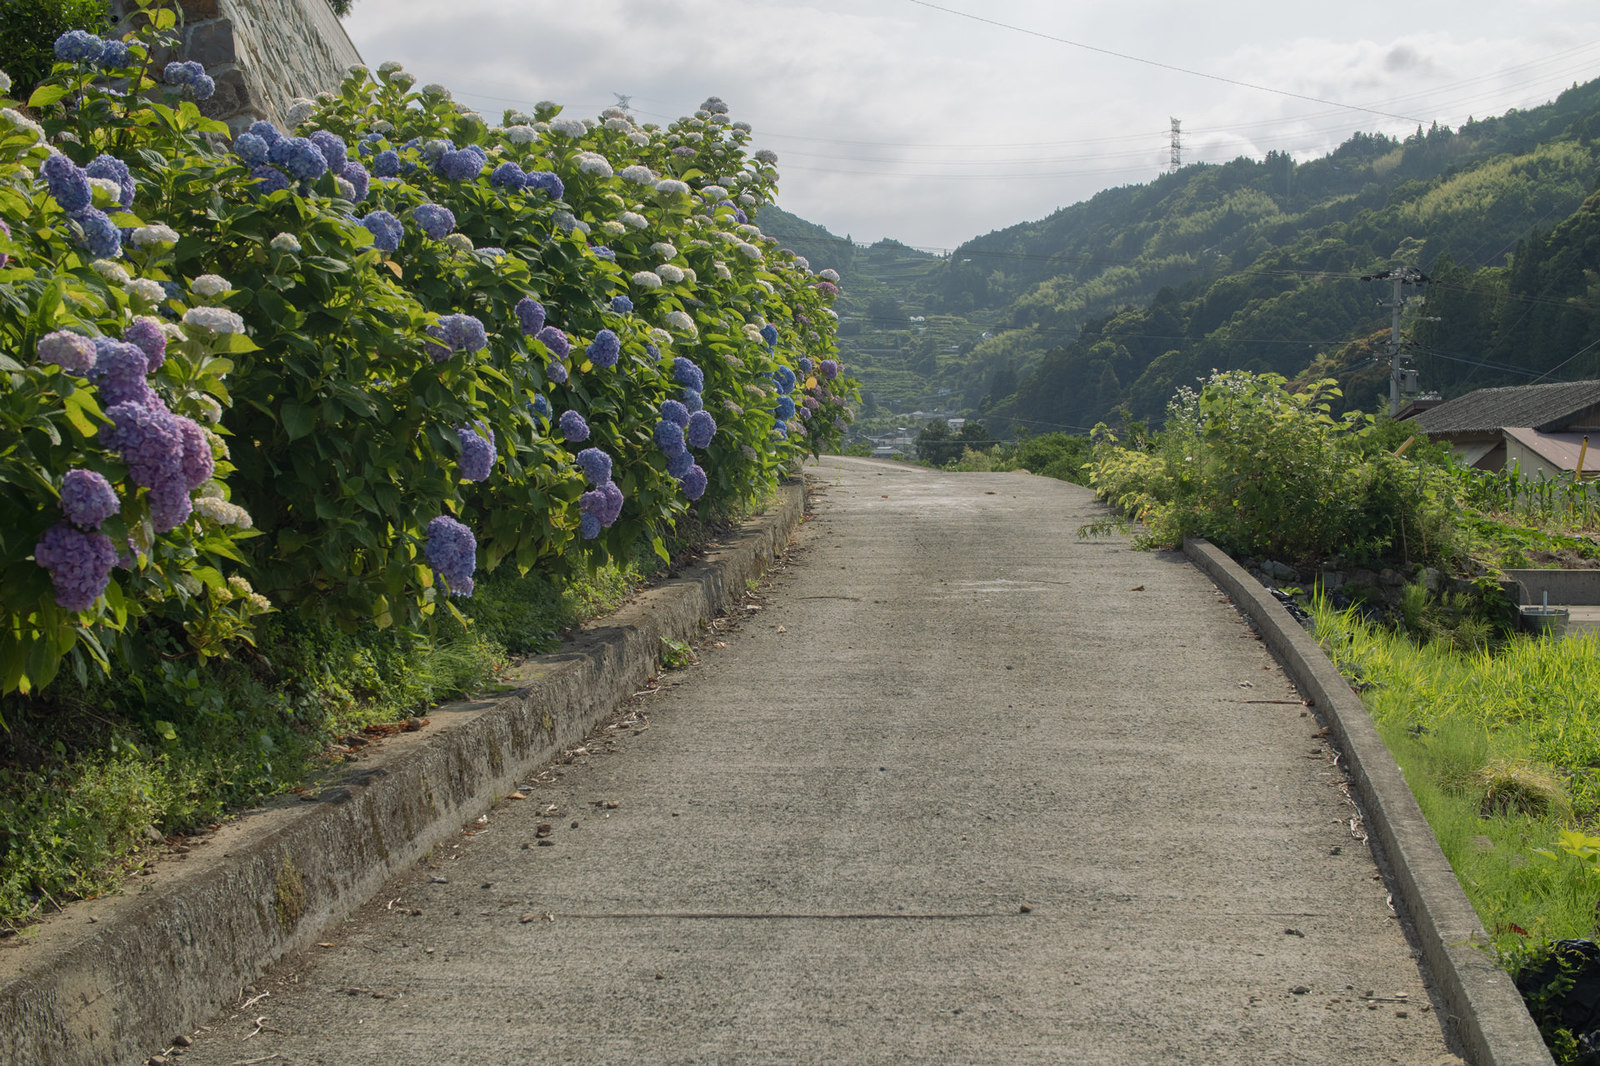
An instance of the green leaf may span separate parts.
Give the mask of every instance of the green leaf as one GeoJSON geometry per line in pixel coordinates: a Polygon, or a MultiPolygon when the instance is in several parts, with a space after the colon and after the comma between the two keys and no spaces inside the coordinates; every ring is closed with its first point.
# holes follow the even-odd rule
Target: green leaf
{"type": "Polygon", "coordinates": [[[57,102],[66,96],[69,91],[69,87],[61,84],[50,84],[46,83],[39,86],[29,98],[27,106],[35,109],[45,107],[57,102]]]}
{"type": "Polygon", "coordinates": [[[315,427],[315,413],[311,408],[297,404],[288,403],[283,405],[279,412],[280,418],[290,441],[298,440],[309,435],[315,427]]]}
{"type": "Polygon", "coordinates": [[[93,438],[98,431],[99,425],[96,419],[104,420],[101,412],[92,394],[87,389],[77,389],[64,398],[63,405],[66,416],[71,425],[85,438],[93,438]]]}
{"type": "Polygon", "coordinates": [[[177,733],[174,724],[169,721],[163,720],[157,720],[151,724],[156,733],[162,738],[169,741],[173,741],[177,740],[177,733]]]}

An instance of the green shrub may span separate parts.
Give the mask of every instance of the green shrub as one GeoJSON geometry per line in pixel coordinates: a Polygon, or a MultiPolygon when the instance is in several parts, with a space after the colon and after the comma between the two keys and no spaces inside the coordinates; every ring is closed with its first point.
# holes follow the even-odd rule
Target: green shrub
{"type": "Polygon", "coordinates": [[[24,100],[36,85],[50,74],[55,61],[53,51],[54,42],[62,34],[75,28],[103,34],[111,20],[107,0],[0,0],[0,68],[11,77],[14,89],[24,100]]]}

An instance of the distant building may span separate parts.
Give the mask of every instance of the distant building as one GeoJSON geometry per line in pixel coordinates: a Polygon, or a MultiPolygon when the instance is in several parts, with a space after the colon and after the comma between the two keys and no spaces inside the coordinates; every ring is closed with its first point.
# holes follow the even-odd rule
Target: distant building
{"type": "Polygon", "coordinates": [[[1432,438],[1448,442],[1464,463],[1483,470],[1499,470],[1516,465],[1524,474],[1552,476],[1575,473],[1585,440],[1592,435],[1595,447],[1584,460],[1583,477],[1594,477],[1600,462],[1600,379],[1575,382],[1480,389],[1434,406],[1413,405],[1398,415],[1432,438]]]}

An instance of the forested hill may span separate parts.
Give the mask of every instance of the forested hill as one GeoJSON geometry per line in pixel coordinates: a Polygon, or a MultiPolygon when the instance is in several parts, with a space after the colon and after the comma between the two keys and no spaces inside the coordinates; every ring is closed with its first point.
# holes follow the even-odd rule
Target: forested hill
{"type": "MultiPolygon", "coordinates": [[[[1372,361],[1387,337],[1389,288],[1359,278],[1392,266],[1416,266],[1436,279],[1426,303],[1409,326],[1423,387],[1451,395],[1479,385],[1516,383],[1563,362],[1600,334],[1600,204],[1584,204],[1600,185],[1600,81],[1573,87],[1549,105],[1396,139],[1359,133],[1326,157],[1299,163],[1280,153],[1218,165],[1192,165],[1143,185],[1115,188],[1043,218],[974,238],[903,284],[886,286],[861,268],[859,248],[850,264],[818,261],[875,293],[880,311],[892,295],[904,314],[967,327],[969,343],[944,345],[917,373],[925,393],[946,390],[997,429],[1010,422],[1036,429],[1090,427],[1124,404],[1136,417],[1159,418],[1174,390],[1217,367],[1339,375],[1351,402],[1370,409],[1386,386],[1387,370],[1372,361]]],[[[1600,376],[1599,346],[1563,366],[1551,379],[1600,376]]],[[[897,347],[907,368],[918,357],[915,324],[889,323],[911,338],[897,347]]]]}

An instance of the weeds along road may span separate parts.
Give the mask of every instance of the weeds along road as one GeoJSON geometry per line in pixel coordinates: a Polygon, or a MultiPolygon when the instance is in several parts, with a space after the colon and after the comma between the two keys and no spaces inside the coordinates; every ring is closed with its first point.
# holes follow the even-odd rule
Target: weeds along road
{"type": "Polygon", "coordinates": [[[1026,475],[952,474],[837,457],[815,467],[815,511],[770,586],[698,648],[699,663],[668,675],[570,761],[538,772],[521,794],[399,879],[309,953],[287,959],[181,1056],[184,1064],[687,1063],[1453,1063],[1427,989],[1367,847],[1351,831],[1355,813],[1318,726],[1260,642],[1210,582],[1176,553],[1131,552],[1125,536],[1080,541],[1076,528],[1104,511],[1084,488],[1026,475]]]}

